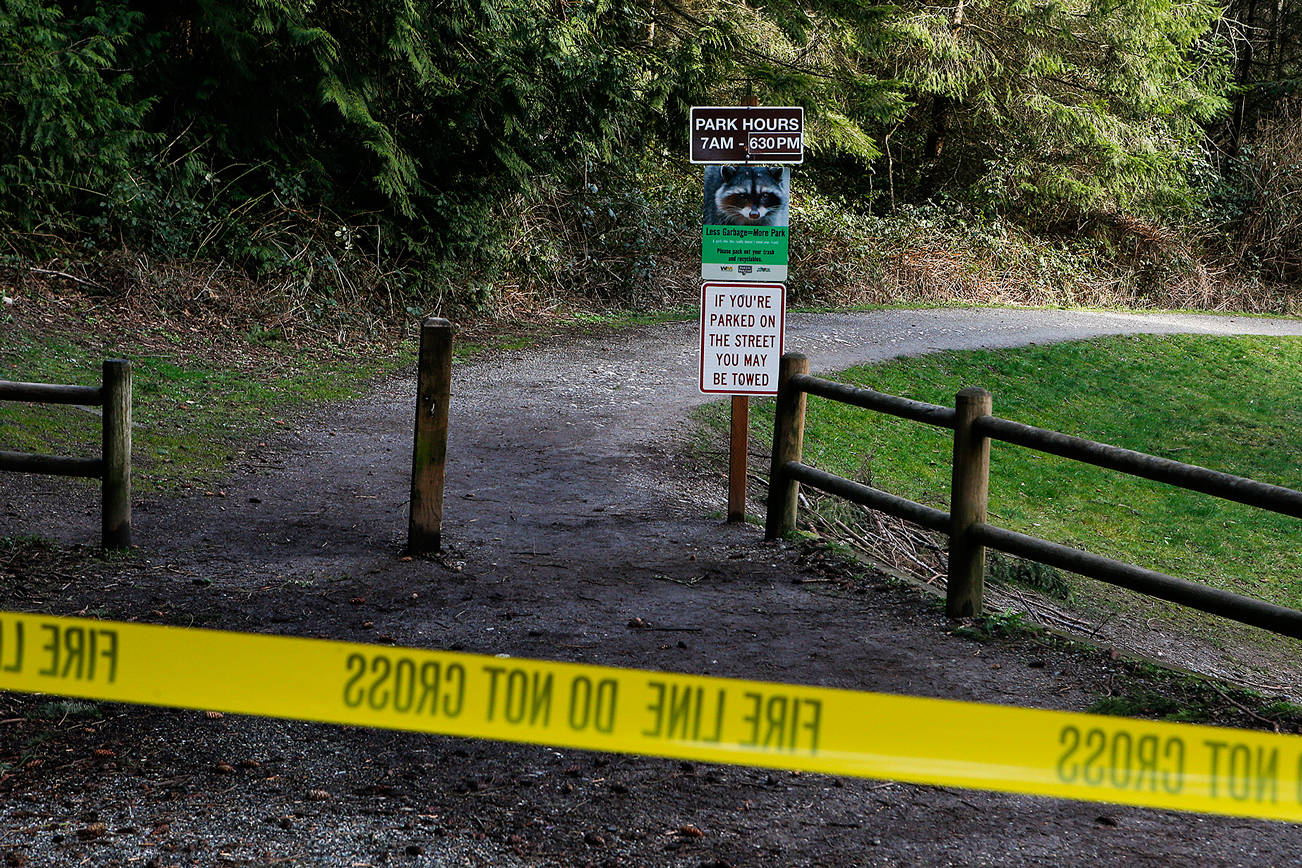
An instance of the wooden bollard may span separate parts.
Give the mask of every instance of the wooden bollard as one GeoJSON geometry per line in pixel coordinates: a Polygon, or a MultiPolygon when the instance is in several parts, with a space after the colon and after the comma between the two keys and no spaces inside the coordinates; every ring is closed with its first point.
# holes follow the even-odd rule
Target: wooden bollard
{"type": "Polygon", "coordinates": [[[803,434],[807,397],[805,391],[791,387],[791,378],[797,374],[807,374],[809,370],[809,359],[800,353],[787,353],[780,360],[778,391],[775,408],[774,435],[764,538],[772,540],[795,530],[798,505],[799,483],[785,474],[783,468],[788,461],[801,461],[803,449],[803,434]]]}
{"type": "Polygon", "coordinates": [[[452,325],[446,318],[427,318],[422,325],[418,366],[407,552],[412,555],[438,552],[441,547],[441,533],[450,396],[452,349],[452,325]]]}
{"type": "Polygon", "coordinates": [[[125,549],[131,546],[131,462],[132,440],[132,377],[130,360],[104,360],[102,368],[102,544],[105,549],[125,549]]]}
{"type": "Polygon", "coordinates": [[[986,522],[987,512],[990,447],[989,438],[974,433],[973,424],[978,417],[991,414],[992,402],[991,394],[982,388],[968,387],[957,393],[951,496],[951,518],[946,613],[949,618],[973,617],[981,614],[983,608],[985,548],[972,540],[971,529],[973,525],[986,522]]]}

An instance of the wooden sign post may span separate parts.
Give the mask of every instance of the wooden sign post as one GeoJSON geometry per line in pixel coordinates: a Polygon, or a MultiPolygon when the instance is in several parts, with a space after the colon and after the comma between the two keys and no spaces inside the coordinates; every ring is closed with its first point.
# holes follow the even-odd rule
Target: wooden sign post
{"type": "Polygon", "coordinates": [[[711,281],[702,284],[700,367],[698,388],[705,394],[731,394],[728,520],[733,523],[745,521],[748,438],[749,395],[776,395],[779,363],[783,350],[785,307],[785,285],[778,283],[762,283],[711,281]]]}
{"type": "MultiPolygon", "coordinates": [[[[748,460],[749,397],[744,395],[733,395],[731,400],[730,433],[729,490],[727,517],[727,523],[744,523],[746,507],[748,460]]],[[[743,105],[752,108],[758,107],[759,103],[758,98],[749,94],[743,101],[743,105]]]]}
{"type": "Polygon", "coordinates": [[[749,398],[743,395],[734,395],[731,400],[730,456],[727,523],[741,523],[745,521],[747,485],[748,457],[749,398]]]}
{"type": "MultiPolygon", "coordinates": [[[[711,164],[706,170],[706,194],[703,215],[700,390],[707,393],[731,394],[728,501],[727,522],[744,523],[746,510],[749,394],[776,395],[778,361],[781,357],[785,307],[785,285],[772,281],[786,279],[786,223],[789,174],[764,179],[766,183],[779,182],[780,191],[765,191],[764,211],[756,205],[747,211],[722,198],[723,183],[735,179],[738,165],[768,166],[749,171],[773,175],[773,166],[803,162],[803,107],[760,107],[757,97],[748,96],[741,107],[693,106],[688,120],[691,162],[711,164]],[[711,189],[716,191],[712,206],[711,189]]],[[[752,198],[760,195],[751,187],[752,198]]]]}

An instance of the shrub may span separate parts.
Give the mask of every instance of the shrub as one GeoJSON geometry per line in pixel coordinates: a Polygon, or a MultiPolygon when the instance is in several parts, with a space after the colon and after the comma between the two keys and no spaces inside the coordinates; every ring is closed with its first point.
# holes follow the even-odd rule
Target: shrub
{"type": "Polygon", "coordinates": [[[1240,212],[1231,225],[1235,254],[1241,266],[1269,280],[1295,283],[1302,280],[1302,101],[1298,103],[1279,117],[1262,123],[1237,162],[1240,212]]]}

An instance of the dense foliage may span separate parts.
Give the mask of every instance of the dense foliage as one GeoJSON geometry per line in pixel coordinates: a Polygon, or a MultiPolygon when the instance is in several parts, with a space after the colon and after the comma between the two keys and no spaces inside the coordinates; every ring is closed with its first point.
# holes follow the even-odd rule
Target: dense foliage
{"type": "Polygon", "coordinates": [[[140,17],[120,7],[100,6],[69,17],[58,5],[6,1],[0,4],[0,156],[0,199],[9,225],[29,232],[48,228],[48,221],[87,201],[86,193],[105,191],[131,171],[139,147],[148,143],[142,127],[149,98],[133,96],[132,78],[117,65],[119,50],[137,27],[140,17]]]}
{"type": "Polygon", "coordinates": [[[1212,2],[1161,0],[1050,3],[1027,0],[960,0],[949,10],[914,3],[891,22],[893,58],[915,107],[901,130],[901,152],[907,159],[903,174],[926,195],[956,189],[1000,208],[1052,217],[1097,211],[1154,213],[1189,201],[1188,172],[1205,124],[1225,109],[1226,67],[1218,42],[1204,38],[1219,12],[1212,2]]]}
{"type": "Polygon", "coordinates": [[[1302,138],[1298,126],[1302,116],[1302,5],[1293,0],[1232,0],[1218,28],[1234,50],[1233,109],[1210,128],[1219,170],[1210,194],[1214,220],[1227,227],[1240,263],[1265,278],[1296,283],[1302,280],[1302,138]]]}
{"type": "Polygon", "coordinates": [[[861,203],[947,201],[1034,227],[1100,213],[1179,218],[1206,200],[1246,228],[1262,172],[1251,173],[1252,138],[1297,89],[1297,47],[1277,34],[1293,20],[1285,5],[1238,0],[1243,18],[1268,15],[1273,42],[1205,0],[961,0],[942,8],[909,2],[889,7],[859,0],[378,0],[0,0],[0,227],[11,259],[78,244],[90,251],[124,247],[164,258],[218,260],[311,285],[365,265],[392,292],[509,267],[559,276],[596,259],[579,236],[636,250],[662,206],[666,224],[682,217],[696,179],[683,162],[686,109],[756,96],[764,103],[806,106],[812,182],[842,191],[861,203]]]}

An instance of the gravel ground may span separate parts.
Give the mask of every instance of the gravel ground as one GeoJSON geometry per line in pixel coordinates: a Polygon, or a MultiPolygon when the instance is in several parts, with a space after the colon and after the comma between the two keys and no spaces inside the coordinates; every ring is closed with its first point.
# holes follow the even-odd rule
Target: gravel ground
{"type": "MultiPolygon", "coordinates": [[[[0,607],[11,609],[387,643],[1066,709],[1086,708],[1128,671],[1115,657],[1027,639],[986,645],[955,634],[933,602],[880,576],[854,574],[815,549],[763,543],[757,527],[722,525],[723,480],[682,456],[686,411],[696,404],[694,324],[675,324],[566,338],[462,366],[455,370],[443,563],[402,560],[413,382],[383,382],[363,399],[299,420],[277,440],[235,450],[220,496],[155,496],[136,503],[136,556],[99,561],[83,555],[97,528],[96,505],[64,479],[0,476],[0,534],[50,536],[62,547],[26,546],[0,566],[0,607]],[[634,617],[676,632],[630,629],[634,617]]],[[[1292,825],[1054,800],[272,720],[0,694],[0,851],[11,865],[825,865],[1142,864],[1259,865],[1294,863],[1302,838],[1292,825]]],[[[807,352],[818,370],[933,349],[1015,345],[1135,331],[1302,334],[1299,321],[1049,312],[936,310],[789,317],[787,348],[807,352]]]]}

